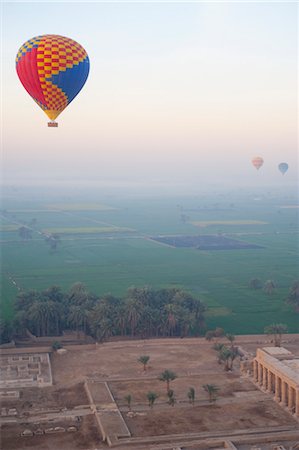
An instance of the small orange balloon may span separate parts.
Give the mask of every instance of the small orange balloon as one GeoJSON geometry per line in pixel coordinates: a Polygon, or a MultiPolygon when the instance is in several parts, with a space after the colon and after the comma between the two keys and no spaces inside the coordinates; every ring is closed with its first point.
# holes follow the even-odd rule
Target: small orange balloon
{"type": "Polygon", "coordinates": [[[262,157],[257,156],[252,159],[252,163],[254,167],[258,170],[259,170],[262,165],[263,165],[264,161],[262,157]]]}

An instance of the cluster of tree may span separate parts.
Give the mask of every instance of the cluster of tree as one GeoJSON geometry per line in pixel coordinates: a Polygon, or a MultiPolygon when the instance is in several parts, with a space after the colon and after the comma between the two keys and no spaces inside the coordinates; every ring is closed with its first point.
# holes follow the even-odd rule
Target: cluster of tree
{"type": "Polygon", "coordinates": [[[60,237],[57,233],[53,233],[47,234],[43,233],[45,237],[45,242],[49,245],[51,250],[54,251],[56,250],[59,243],[61,242],[60,237]]]}
{"type": "Polygon", "coordinates": [[[222,342],[220,344],[218,341],[213,345],[213,349],[217,351],[217,359],[219,364],[224,363],[224,371],[233,371],[233,366],[234,360],[239,356],[241,356],[238,347],[234,345],[235,337],[233,334],[225,334],[223,329],[217,328],[213,331],[208,331],[206,334],[206,340],[210,340],[211,333],[214,333],[213,337],[224,337],[230,342],[229,346],[222,342]]]}
{"type": "Polygon", "coordinates": [[[23,226],[19,227],[18,232],[21,239],[25,241],[26,240],[32,239],[32,229],[26,226],[22,225],[23,226]]]}
{"type": "Polygon", "coordinates": [[[264,328],[264,332],[265,334],[273,336],[273,340],[274,344],[277,347],[281,347],[282,335],[288,332],[288,329],[286,324],[276,323],[274,323],[264,328]]]}
{"type": "Polygon", "coordinates": [[[129,288],[125,297],[120,298],[110,295],[105,295],[100,298],[89,292],[82,283],[75,283],[68,292],[63,292],[60,287],[54,286],[42,291],[33,290],[20,292],[17,297],[15,303],[16,314],[9,334],[6,330],[6,341],[14,335],[22,335],[28,330],[36,336],[58,336],[62,334],[63,330],[70,329],[88,334],[101,341],[112,336],[125,336],[154,337],[198,335],[204,330],[204,315],[205,307],[201,301],[185,291],[173,288],[156,290],[149,287],[137,288],[129,288]]]}
{"type": "Polygon", "coordinates": [[[215,330],[208,330],[205,335],[206,340],[210,341],[214,339],[215,338],[217,339],[222,337],[225,336],[225,332],[223,328],[217,327],[216,326],[215,330]]]}
{"type": "MultiPolygon", "coordinates": [[[[263,289],[264,292],[269,295],[273,294],[277,288],[277,283],[273,280],[267,280],[263,283],[259,278],[252,278],[249,283],[249,287],[256,290],[259,289],[263,289]]],[[[299,312],[299,280],[295,280],[292,284],[289,289],[288,295],[285,300],[286,303],[291,305],[295,310],[297,312],[299,312]]]]}
{"type": "Polygon", "coordinates": [[[0,344],[7,343],[11,341],[13,334],[13,327],[11,323],[11,322],[3,320],[4,319],[0,318],[0,344]]]}
{"type": "MultiPolygon", "coordinates": [[[[24,241],[26,241],[32,239],[32,233],[35,231],[36,219],[32,219],[28,224],[25,223],[18,228],[18,233],[20,238],[24,241]]],[[[44,237],[46,244],[50,245],[50,250],[53,251],[57,250],[58,243],[59,245],[61,241],[60,235],[57,233],[39,233],[44,237]]]]}
{"type": "MultiPolygon", "coordinates": [[[[249,282],[249,287],[254,290],[263,289],[264,292],[269,295],[273,294],[277,288],[277,283],[273,280],[269,279],[264,282],[258,278],[252,278],[249,282]]],[[[299,281],[297,280],[292,283],[289,289],[288,295],[285,301],[289,304],[293,306],[298,313],[299,311],[299,281]]]]}
{"type": "MultiPolygon", "coordinates": [[[[27,222],[25,221],[20,222],[23,224],[18,228],[18,233],[20,238],[24,241],[32,239],[32,234],[34,230],[35,224],[36,226],[37,220],[34,218],[30,220],[32,221],[27,222]]],[[[16,216],[12,216],[13,218],[16,216]]]]}
{"type": "Polygon", "coordinates": [[[255,290],[262,289],[263,289],[266,294],[270,295],[274,292],[277,287],[277,285],[275,281],[270,279],[264,282],[260,279],[258,278],[254,278],[250,280],[249,285],[250,288],[255,290]]]}

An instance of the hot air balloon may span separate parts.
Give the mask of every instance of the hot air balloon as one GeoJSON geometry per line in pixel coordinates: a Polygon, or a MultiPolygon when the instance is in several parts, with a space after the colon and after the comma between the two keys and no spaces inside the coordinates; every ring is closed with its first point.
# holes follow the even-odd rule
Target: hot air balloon
{"type": "Polygon", "coordinates": [[[254,167],[258,170],[259,170],[261,166],[262,166],[264,161],[262,157],[257,156],[252,159],[252,163],[254,167]]]}
{"type": "Polygon", "coordinates": [[[35,101],[51,120],[47,126],[56,127],[59,125],[54,121],[62,111],[67,107],[80,91],[84,85],[88,76],[89,70],[89,59],[87,54],[83,47],[75,41],[69,38],[63,36],[50,34],[35,37],[25,42],[20,48],[16,57],[16,70],[20,80],[26,90],[35,101]]]}
{"type": "Polygon", "coordinates": [[[284,163],[280,163],[278,166],[279,171],[284,175],[288,169],[288,164],[283,162],[284,163]]]}

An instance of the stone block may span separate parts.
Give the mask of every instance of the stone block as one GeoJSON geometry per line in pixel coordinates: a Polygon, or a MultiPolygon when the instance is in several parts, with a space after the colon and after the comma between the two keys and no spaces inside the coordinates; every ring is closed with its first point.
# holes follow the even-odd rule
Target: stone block
{"type": "Polygon", "coordinates": [[[29,429],[25,429],[21,434],[21,436],[26,437],[28,437],[33,436],[33,432],[29,429]]]}
{"type": "Polygon", "coordinates": [[[62,355],[67,353],[67,349],[61,348],[62,349],[58,349],[57,352],[58,355],[62,355]]]}
{"type": "Polygon", "coordinates": [[[40,428],[34,431],[34,435],[43,435],[44,433],[44,431],[40,428]]]}
{"type": "Polygon", "coordinates": [[[57,433],[65,432],[66,431],[64,427],[60,427],[58,426],[54,428],[54,432],[57,433]]]}

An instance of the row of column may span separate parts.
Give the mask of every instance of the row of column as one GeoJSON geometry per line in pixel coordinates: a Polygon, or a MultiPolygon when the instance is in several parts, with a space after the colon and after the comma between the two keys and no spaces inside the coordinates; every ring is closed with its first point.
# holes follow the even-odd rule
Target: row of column
{"type": "Polygon", "coordinates": [[[279,375],[272,372],[266,367],[261,363],[255,359],[253,362],[253,373],[254,381],[264,390],[270,393],[274,393],[274,399],[278,402],[283,406],[288,407],[289,411],[299,417],[299,388],[296,389],[293,387],[279,375]]]}

